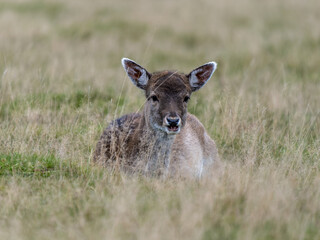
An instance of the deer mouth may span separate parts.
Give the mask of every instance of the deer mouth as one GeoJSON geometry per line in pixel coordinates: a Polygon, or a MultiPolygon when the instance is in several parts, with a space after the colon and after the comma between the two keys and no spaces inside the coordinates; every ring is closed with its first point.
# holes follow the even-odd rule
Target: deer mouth
{"type": "Polygon", "coordinates": [[[176,134],[180,132],[180,128],[181,120],[179,117],[174,117],[166,116],[164,120],[166,131],[169,134],[176,134]]]}
{"type": "Polygon", "coordinates": [[[166,127],[166,132],[169,134],[176,134],[180,132],[180,124],[177,122],[172,123],[166,124],[165,129],[166,127]]]}
{"type": "Polygon", "coordinates": [[[175,133],[179,131],[179,126],[174,126],[168,125],[170,126],[167,126],[168,131],[174,133],[175,133]]]}

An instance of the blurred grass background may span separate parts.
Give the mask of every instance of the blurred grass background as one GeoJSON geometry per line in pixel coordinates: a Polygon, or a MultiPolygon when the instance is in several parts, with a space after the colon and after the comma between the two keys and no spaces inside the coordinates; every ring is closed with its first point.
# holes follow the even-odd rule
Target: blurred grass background
{"type": "Polygon", "coordinates": [[[75,1],[5,0],[0,2],[0,239],[320,239],[320,122],[319,118],[320,100],[320,2],[313,0],[305,2],[293,0],[271,1],[244,0],[154,1],[139,0],[135,1],[75,1]],[[127,79],[120,63],[121,57],[128,57],[137,61],[151,72],[164,69],[176,69],[187,73],[196,67],[209,61],[217,61],[218,68],[213,77],[205,87],[193,95],[188,110],[198,117],[216,142],[225,167],[221,175],[195,182],[178,179],[160,180],[126,176],[122,173],[113,173],[90,165],[91,154],[103,129],[112,118],[140,109],[145,100],[143,94],[127,79]]]}

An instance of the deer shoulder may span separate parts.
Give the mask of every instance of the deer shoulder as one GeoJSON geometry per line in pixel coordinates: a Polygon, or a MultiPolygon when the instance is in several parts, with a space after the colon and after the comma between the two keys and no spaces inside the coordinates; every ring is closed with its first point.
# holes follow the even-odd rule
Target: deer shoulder
{"type": "Polygon", "coordinates": [[[172,172],[177,175],[190,177],[191,176],[196,177],[200,177],[206,174],[208,174],[212,167],[218,167],[220,161],[218,153],[215,142],[210,138],[201,122],[193,115],[188,113],[185,127],[182,129],[180,134],[176,138],[172,150],[172,157],[171,161],[172,165],[172,172]]]}

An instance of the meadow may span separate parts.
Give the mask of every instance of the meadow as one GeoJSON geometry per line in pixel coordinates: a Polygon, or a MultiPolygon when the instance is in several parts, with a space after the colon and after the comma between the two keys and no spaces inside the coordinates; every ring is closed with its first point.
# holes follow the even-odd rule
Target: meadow
{"type": "Polygon", "coordinates": [[[275,0],[265,1],[243,0],[156,1],[136,0],[113,1],[105,0],[84,1],[72,0],[2,0],[0,4],[0,239],[220,239],[262,239],[320,239],[320,1],[275,0]],[[145,100],[142,92],[127,78],[120,61],[123,56],[133,59],[151,71],[174,69],[187,73],[196,67],[209,61],[217,61],[218,67],[213,77],[205,87],[193,94],[189,104],[189,111],[198,117],[216,143],[224,166],[220,174],[198,181],[150,178],[142,176],[129,176],[124,173],[101,168],[92,164],[92,154],[102,131],[111,120],[121,115],[141,109],[145,100]]]}

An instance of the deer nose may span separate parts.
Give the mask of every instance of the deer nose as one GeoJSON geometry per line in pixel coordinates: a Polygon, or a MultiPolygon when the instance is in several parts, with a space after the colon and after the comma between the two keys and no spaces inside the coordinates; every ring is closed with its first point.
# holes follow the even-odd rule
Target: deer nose
{"type": "Polygon", "coordinates": [[[180,122],[180,118],[178,117],[172,117],[168,116],[167,118],[166,116],[166,121],[167,125],[172,126],[179,126],[180,122]]]}

